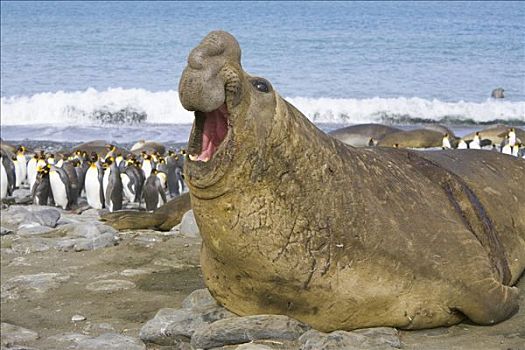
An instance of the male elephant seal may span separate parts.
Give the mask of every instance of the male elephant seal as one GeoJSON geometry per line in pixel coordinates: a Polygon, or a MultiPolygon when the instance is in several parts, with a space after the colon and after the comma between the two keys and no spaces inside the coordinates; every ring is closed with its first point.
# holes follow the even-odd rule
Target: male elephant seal
{"type": "Polygon", "coordinates": [[[205,282],[214,297],[229,310],[241,315],[266,313],[285,314],[305,322],[322,331],[380,326],[414,329],[456,324],[466,316],[478,324],[491,324],[509,318],[518,308],[518,290],[513,286],[525,267],[525,192],[522,187],[525,161],[491,152],[438,151],[428,155],[401,149],[383,148],[353,148],[323,133],[295,108],[280,97],[267,80],[245,73],[240,64],[241,50],[235,38],[226,32],[211,32],[190,54],[179,85],[180,100],[185,108],[196,113],[188,147],[189,158],[184,165],[195,217],[203,239],[201,262],[205,282]]]}

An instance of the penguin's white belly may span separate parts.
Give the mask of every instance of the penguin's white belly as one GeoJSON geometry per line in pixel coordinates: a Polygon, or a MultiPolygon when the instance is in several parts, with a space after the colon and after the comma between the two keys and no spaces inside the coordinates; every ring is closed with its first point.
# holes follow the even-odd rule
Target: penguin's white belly
{"type": "Polygon", "coordinates": [[[509,144],[512,148],[515,145],[516,141],[516,134],[514,133],[509,133],[509,144]]]}
{"type": "Polygon", "coordinates": [[[28,162],[27,169],[27,178],[30,188],[31,190],[36,180],[37,172],[37,164],[35,159],[33,158],[28,162]]]}
{"type": "Polygon", "coordinates": [[[150,176],[152,168],[151,163],[151,162],[147,161],[149,162],[144,162],[142,168],[143,171],[146,179],[150,176]]]}
{"type": "Polygon", "coordinates": [[[512,149],[508,143],[507,145],[505,145],[502,149],[502,153],[510,155],[512,154],[512,149]]]}
{"type": "Polygon", "coordinates": [[[160,193],[159,192],[158,199],[157,208],[159,208],[163,205],[165,204],[160,193]]]}
{"type": "Polygon", "coordinates": [[[129,202],[133,202],[135,197],[134,193],[128,188],[128,186],[130,182],[129,176],[127,174],[123,173],[120,174],[121,178],[123,187],[124,196],[125,195],[129,202]]]}
{"type": "Polygon", "coordinates": [[[18,161],[14,161],[15,171],[15,186],[20,188],[22,176],[21,171],[21,167],[18,161]]]}
{"type": "Polygon", "coordinates": [[[54,201],[55,201],[55,204],[65,209],[66,209],[68,202],[66,187],[62,181],[59,175],[56,171],[51,171],[49,175],[50,183],[54,201]]]}
{"type": "Polygon", "coordinates": [[[111,198],[108,196],[107,191],[107,190],[109,183],[110,169],[108,168],[104,171],[103,180],[103,188],[105,199],[106,205],[107,205],[110,212],[113,212],[113,203],[111,202],[111,198]]]}
{"type": "Polygon", "coordinates": [[[26,183],[27,181],[27,164],[25,156],[20,154],[16,156],[18,157],[17,158],[20,170],[20,184],[26,183]]]}
{"type": "Polygon", "coordinates": [[[106,194],[107,186],[108,188],[109,180],[110,170],[108,169],[107,168],[104,172],[103,179],[103,186],[104,194],[106,194]]]}
{"type": "Polygon", "coordinates": [[[0,198],[2,199],[6,197],[7,195],[8,181],[7,177],[7,173],[2,162],[0,161],[1,172],[0,173],[0,198]]]}
{"type": "Polygon", "coordinates": [[[100,183],[98,179],[98,170],[95,168],[89,168],[86,174],[85,181],[85,187],[84,189],[86,194],[86,198],[89,205],[90,206],[96,209],[102,209],[103,205],[100,199],[100,183]]]}

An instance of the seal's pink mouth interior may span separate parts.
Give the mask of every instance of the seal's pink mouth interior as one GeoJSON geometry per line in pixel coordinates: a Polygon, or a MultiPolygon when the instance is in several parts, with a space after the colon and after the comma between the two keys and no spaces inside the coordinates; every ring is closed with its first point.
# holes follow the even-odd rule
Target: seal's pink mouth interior
{"type": "Polygon", "coordinates": [[[213,157],[219,146],[225,138],[228,131],[228,118],[229,114],[226,105],[225,104],[213,111],[204,113],[204,123],[202,131],[202,142],[200,154],[198,155],[197,160],[202,161],[207,161],[213,157]]]}

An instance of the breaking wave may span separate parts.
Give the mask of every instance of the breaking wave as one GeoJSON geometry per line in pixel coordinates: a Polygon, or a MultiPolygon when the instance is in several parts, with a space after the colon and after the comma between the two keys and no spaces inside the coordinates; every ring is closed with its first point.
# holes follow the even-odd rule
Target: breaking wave
{"type": "MultiPolygon", "coordinates": [[[[184,124],[193,123],[193,114],[185,110],[180,103],[177,91],[172,90],[153,92],[142,89],[111,88],[101,92],[90,88],[84,91],[68,92],[63,91],[39,93],[32,96],[1,97],[1,119],[3,125],[25,125],[30,124],[79,125],[116,124],[131,125],[145,123],[184,124]]],[[[292,97],[287,99],[315,123],[331,123],[352,124],[378,122],[394,124],[438,123],[462,125],[470,125],[498,123],[520,125],[525,125],[525,101],[514,101],[490,99],[480,102],[461,101],[457,102],[446,102],[435,99],[429,100],[416,97],[349,99],[292,97]]]]}

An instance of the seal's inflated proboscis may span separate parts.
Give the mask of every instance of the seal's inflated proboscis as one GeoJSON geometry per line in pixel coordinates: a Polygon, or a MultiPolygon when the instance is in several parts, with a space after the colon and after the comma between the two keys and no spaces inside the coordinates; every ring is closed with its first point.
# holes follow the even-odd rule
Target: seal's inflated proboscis
{"type": "Polygon", "coordinates": [[[211,33],[191,52],[179,86],[180,99],[185,108],[195,112],[195,120],[188,146],[189,157],[185,169],[193,210],[203,238],[201,261],[205,283],[215,298],[228,309],[240,315],[267,313],[286,314],[323,331],[380,326],[414,329],[456,324],[466,316],[476,323],[491,324],[509,318],[518,307],[515,283],[525,267],[525,192],[522,187],[525,162],[509,156],[483,151],[445,151],[424,153],[379,147],[362,149],[352,148],[320,131],[295,108],[278,95],[267,80],[249,75],[241,68],[239,43],[229,33],[217,31],[211,33]]]}

